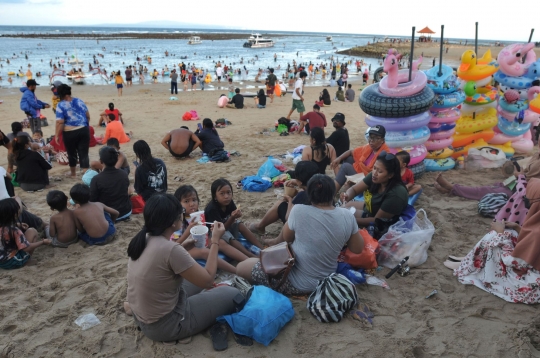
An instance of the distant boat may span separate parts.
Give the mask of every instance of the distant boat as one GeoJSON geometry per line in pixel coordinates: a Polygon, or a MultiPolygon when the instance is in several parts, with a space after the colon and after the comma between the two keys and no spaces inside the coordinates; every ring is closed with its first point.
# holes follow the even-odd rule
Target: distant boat
{"type": "Polygon", "coordinates": [[[191,45],[202,44],[202,42],[200,38],[201,37],[195,36],[191,36],[188,41],[188,44],[191,45]]]}
{"type": "Polygon", "coordinates": [[[243,44],[243,47],[248,48],[264,48],[273,47],[275,42],[271,39],[262,37],[260,34],[256,33],[251,35],[248,39],[248,41],[243,44]]]}
{"type": "Polygon", "coordinates": [[[326,41],[330,42],[334,41],[333,40],[332,36],[326,36],[326,41]]]}

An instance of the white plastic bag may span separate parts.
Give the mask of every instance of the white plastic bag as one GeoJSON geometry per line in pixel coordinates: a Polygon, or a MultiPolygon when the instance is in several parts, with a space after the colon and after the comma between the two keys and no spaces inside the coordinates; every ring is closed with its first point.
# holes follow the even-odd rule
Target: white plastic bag
{"type": "Polygon", "coordinates": [[[75,325],[76,324],[81,327],[82,330],[86,330],[100,324],[101,323],[99,319],[92,313],[82,315],[78,317],[75,321],[75,325]]]}
{"type": "Polygon", "coordinates": [[[479,170],[487,168],[497,168],[501,167],[507,161],[505,153],[501,150],[497,148],[491,147],[483,147],[479,149],[475,148],[469,149],[465,167],[468,170],[473,170],[471,171],[479,170]]]}
{"type": "Polygon", "coordinates": [[[427,259],[427,251],[430,245],[435,230],[424,209],[419,209],[413,219],[407,221],[401,220],[390,227],[387,233],[383,235],[379,241],[380,249],[380,253],[377,259],[378,264],[389,268],[393,268],[401,262],[405,257],[409,257],[407,264],[411,267],[415,267],[424,263],[427,259]]]}

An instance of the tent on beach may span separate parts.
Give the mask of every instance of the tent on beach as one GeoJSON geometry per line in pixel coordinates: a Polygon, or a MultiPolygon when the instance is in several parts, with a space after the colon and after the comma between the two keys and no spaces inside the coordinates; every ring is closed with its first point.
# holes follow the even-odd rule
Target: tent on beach
{"type": "Polygon", "coordinates": [[[435,34],[436,33],[427,26],[426,27],[416,32],[423,35],[418,39],[422,42],[430,42],[431,40],[431,34],[435,34]],[[424,34],[426,34],[429,36],[424,36],[424,34]]]}

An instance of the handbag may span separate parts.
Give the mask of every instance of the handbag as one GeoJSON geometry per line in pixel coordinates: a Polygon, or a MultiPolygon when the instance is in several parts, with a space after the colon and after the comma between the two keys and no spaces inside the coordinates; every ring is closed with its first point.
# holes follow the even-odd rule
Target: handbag
{"type": "Polygon", "coordinates": [[[265,249],[260,252],[260,257],[261,267],[267,276],[271,287],[275,290],[279,289],[283,284],[287,278],[290,271],[294,265],[295,261],[294,254],[290,246],[286,241],[265,249]]]}

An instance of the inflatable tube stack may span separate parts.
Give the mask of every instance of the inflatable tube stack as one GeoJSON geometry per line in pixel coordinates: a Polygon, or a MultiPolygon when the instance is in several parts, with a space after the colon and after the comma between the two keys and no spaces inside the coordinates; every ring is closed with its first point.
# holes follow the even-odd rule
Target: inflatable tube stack
{"type": "Polygon", "coordinates": [[[430,130],[430,137],[426,144],[428,151],[425,163],[426,167],[426,171],[444,171],[454,168],[456,162],[450,157],[454,154],[453,141],[453,136],[456,131],[456,123],[461,117],[461,112],[459,107],[465,98],[463,91],[459,89],[460,82],[454,73],[452,68],[443,64],[439,72],[439,65],[425,71],[428,79],[427,84],[435,93],[435,100],[430,112],[432,117],[428,126],[430,130]]]}
{"type": "Polygon", "coordinates": [[[540,92],[540,86],[533,86],[533,82],[540,77],[540,60],[537,60],[533,43],[523,44],[516,43],[505,47],[498,55],[499,70],[494,75],[495,80],[500,82],[502,94],[498,99],[497,114],[497,125],[494,129],[495,133],[494,137],[487,141],[491,144],[498,144],[509,143],[519,153],[530,153],[534,146],[532,139],[531,129],[540,122],[540,113],[534,110],[534,101],[540,101],[537,96],[540,92]],[[526,56],[524,61],[521,59],[526,56]]]}
{"type": "MultiPolygon", "coordinates": [[[[383,125],[386,130],[385,142],[394,154],[402,150],[409,152],[411,159],[410,166],[424,167],[423,161],[427,154],[427,150],[424,144],[430,137],[431,133],[428,124],[432,120],[429,110],[435,99],[435,95],[431,88],[427,86],[427,77],[422,71],[418,71],[418,63],[414,62],[411,80],[409,82],[409,70],[399,70],[398,66],[400,57],[394,49],[390,49],[384,61],[384,70],[388,75],[379,82],[364,88],[359,97],[359,104],[362,110],[367,114],[366,119],[367,126],[383,125]]],[[[417,173],[419,177],[422,173],[417,173]]]]}

